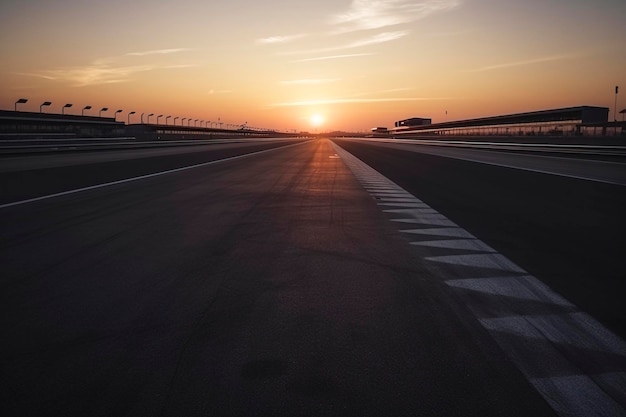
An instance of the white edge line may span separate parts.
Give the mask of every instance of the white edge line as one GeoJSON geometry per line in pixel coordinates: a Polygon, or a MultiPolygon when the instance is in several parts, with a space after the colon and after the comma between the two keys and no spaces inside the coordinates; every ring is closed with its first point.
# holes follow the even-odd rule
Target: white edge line
{"type": "Polygon", "coordinates": [[[301,145],[309,141],[305,141],[303,142],[284,146],[280,146],[276,148],[268,149],[245,154],[207,162],[173,169],[120,180],[81,188],[43,196],[0,205],[0,209],[2,209],[10,207],[48,199],[87,191],[125,183],[144,179],[177,172],[201,167],[234,160],[242,158],[289,147],[301,145]]]}
{"type": "MultiPolygon", "coordinates": [[[[525,171],[557,176],[582,180],[609,184],[614,185],[622,186],[626,186],[626,184],[618,182],[605,179],[593,178],[581,176],[548,171],[544,170],[528,168],[497,163],[489,162],[466,158],[461,158],[449,156],[445,156],[445,157],[462,160],[495,166],[521,170],[525,171]]],[[[441,154],[436,156],[442,156],[441,154]]]]}
{"type": "MultiPolygon", "coordinates": [[[[626,184],[614,181],[604,179],[592,178],[574,175],[548,171],[544,170],[528,168],[523,167],[478,160],[477,159],[460,157],[447,155],[443,155],[426,151],[415,150],[416,153],[424,153],[436,156],[472,162],[501,167],[545,174],[558,176],[567,178],[571,178],[608,184],[622,186],[626,186],[626,184]]],[[[390,142],[395,144],[397,142],[390,142]]]]}

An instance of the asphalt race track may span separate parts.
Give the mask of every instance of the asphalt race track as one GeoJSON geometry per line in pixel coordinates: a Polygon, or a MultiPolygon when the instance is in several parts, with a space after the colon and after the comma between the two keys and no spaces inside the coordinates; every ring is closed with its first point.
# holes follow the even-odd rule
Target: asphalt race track
{"type": "Polygon", "coordinates": [[[274,416],[278,415],[433,416],[625,415],[626,351],[624,340],[624,218],[625,191],[622,186],[487,165],[352,141],[319,139],[232,145],[158,155],[109,153],[107,157],[90,154],[2,159],[1,180],[0,303],[3,331],[0,411],[5,415],[122,416],[274,416]]]}
{"type": "MultiPolygon", "coordinates": [[[[489,162],[498,157],[505,163],[513,165],[512,158],[534,169],[554,170],[558,175],[509,168],[442,157],[430,153],[444,153],[438,149],[424,149],[420,152],[406,152],[407,146],[392,147],[361,141],[340,141],[339,143],[364,161],[476,235],[515,262],[540,278],[568,299],[599,318],[622,336],[626,338],[626,258],[624,250],[626,246],[626,183],[622,179],[626,172],[626,164],[608,164],[601,160],[591,167],[591,161],[572,158],[551,158],[491,152],[489,162]],[[595,176],[602,182],[579,179],[601,170],[595,176]],[[620,178],[622,185],[605,183],[620,178]],[[581,170],[577,172],[570,166],[581,166],[581,170]],[[604,176],[603,171],[614,174],[604,176]]],[[[485,158],[482,153],[463,150],[463,155],[448,153],[453,156],[471,159],[485,158]]]]}

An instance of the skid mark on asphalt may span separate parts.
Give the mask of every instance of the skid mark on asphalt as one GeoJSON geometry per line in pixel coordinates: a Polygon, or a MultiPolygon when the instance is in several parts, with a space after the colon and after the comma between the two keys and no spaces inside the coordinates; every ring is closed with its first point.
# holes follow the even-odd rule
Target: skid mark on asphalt
{"type": "Polygon", "coordinates": [[[626,416],[626,343],[536,278],[474,236],[349,153],[333,143],[338,156],[344,161],[364,188],[370,193],[379,206],[410,240],[416,254],[428,268],[459,296],[478,320],[548,403],[560,416],[626,416]]]}

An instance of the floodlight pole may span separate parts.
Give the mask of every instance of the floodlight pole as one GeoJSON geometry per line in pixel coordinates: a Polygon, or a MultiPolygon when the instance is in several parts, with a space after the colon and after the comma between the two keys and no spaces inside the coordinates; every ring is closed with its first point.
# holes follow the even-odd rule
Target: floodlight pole
{"type": "Polygon", "coordinates": [[[28,99],[20,98],[15,103],[14,110],[17,111],[17,104],[23,104],[28,102],[28,99]]]}
{"type": "Polygon", "coordinates": [[[614,111],[614,121],[617,122],[617,99],[619,88],[620,87],[616,85],[615,88],[615,94],[614,111]]]}
{"type": "Polygon", "coordinates": [[[45,106],[50,106],[52,103],[48,101],[44,102],[40,105],[40,113],[42,113],[42,108],[45,106]]]}

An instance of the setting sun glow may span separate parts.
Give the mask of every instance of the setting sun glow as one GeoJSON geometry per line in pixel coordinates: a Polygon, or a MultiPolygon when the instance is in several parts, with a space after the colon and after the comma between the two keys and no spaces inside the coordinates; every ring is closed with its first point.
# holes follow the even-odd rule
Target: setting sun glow
{"type": "Polygon", "coordinates": [[[19,97],[29,101],[18,105],[20,111],[40,112],[40,103],[51,101],[42,112],[61,113],[65,103],[74,103],[66,112],[77,115],[87,105],[86,115],[98,114],[97,109],[108,108],[101,115],[127,121],[129,115],[154,114],[226,125],[246,125],[262,129],[367,131],[374,126],[392,127],[396,121],[412,117],[432,118],[433,123],[563,107],[585,105],[611,107],[610,120],[626,103],[623,92],[615,102],[614,86],[626,86],[626,0],[575,1],[569,0],[389,0],[251,1],[208,2],[196,0],[152,2],[148,0],[92,2],[77,0],[2,0],[0,10],[0,109],[13,109],[19,97]]]}
{"type": "Polygon", "coordinates": [[[322,115],[318,114],[315,114],[311,116],[310,121],[312,125],[312,126],[317,127],[321,126],[324,122],[324,118],[322,115]]]}

